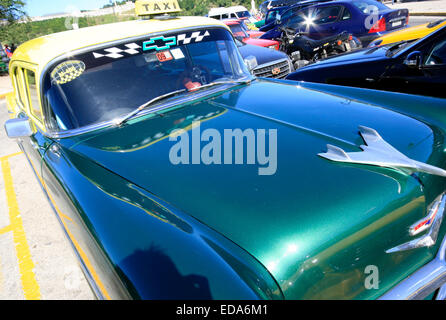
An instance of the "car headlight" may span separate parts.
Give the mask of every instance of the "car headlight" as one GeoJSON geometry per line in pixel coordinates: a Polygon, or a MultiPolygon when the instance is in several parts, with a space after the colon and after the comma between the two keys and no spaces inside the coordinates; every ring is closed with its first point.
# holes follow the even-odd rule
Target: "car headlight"
{"type": "Polygon", "coordinates": [[[270,45],[272,46],[268,46],[267,48],[275,50],[278,50],[277,45],[270,45]]]}

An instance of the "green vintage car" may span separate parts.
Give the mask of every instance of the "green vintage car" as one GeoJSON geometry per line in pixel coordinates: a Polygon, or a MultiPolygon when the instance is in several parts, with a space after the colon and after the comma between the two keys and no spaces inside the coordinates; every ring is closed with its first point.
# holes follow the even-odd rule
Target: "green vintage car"
{"type": "Polygon", "coordinates": [[[111,299],[415,299],[445,297],[446,265],[446,223],[442,223],[446,199],[446,100],[330,85],[256,78],[248,71],[256,65],[253,59],[242,60],[229,30],[223,23],[207,18],[162,16],[59,33],[29,41],[17,49],[11,63],[11,73],[15,90],[8,100],[17,117],[6,122],[5,127],[9,137],[15,138],[28,158],[78,256],[86,276],[98,298],[111,299]]]}

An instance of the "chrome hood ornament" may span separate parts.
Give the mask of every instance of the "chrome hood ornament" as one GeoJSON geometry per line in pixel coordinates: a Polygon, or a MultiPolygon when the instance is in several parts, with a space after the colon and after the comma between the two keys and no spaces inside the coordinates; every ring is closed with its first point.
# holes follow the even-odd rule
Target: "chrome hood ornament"
{"type": "Polygon", "coordinates": [[[400,152],[388,143],[380,136],[376,130],[363,126],[359,126],[359,131],[366,145],[361,145],[362,152],[355,152],[347,153],[341,148],[331,145],[327,145],[327,152],[318,154],[319,156],[332,161],[377,166],[391,168],[410,174],[416,172],[421,172],[446,177],[446,170],[421,162],[411,159],[400,152]]]}

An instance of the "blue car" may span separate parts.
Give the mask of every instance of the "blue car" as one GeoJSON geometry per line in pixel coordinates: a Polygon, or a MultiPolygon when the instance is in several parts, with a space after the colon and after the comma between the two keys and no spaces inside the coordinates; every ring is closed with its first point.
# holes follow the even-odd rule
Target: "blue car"
{"type": "Polygon", "coordinates": [[[394,10],[375,0],[341,0],[316,4],[302,9],[300,8],[292,7],[278,17],[279,22],[275,27],[264,34],[261,38],[266,39],[272,39],[279,38],[281,34],[280,27],[290,28],[308,35],[314,39],[321,39],[345,31],[360,39],[365,46],[374,39],[381,36],[387,32],[406,27],[408,23],[409,13],[407,9],[402,9],[394,10]]]}
{"type": "Polygon", "coordinates": [[[304,1],[295,1],[294,3],[273,7],[268,10],[265,16],[265,24],[259,30],[263,32],[266,32],[272,29],[279,24],[279,16],[283,21],[283,13],[288,12],[287,15],[288,16],[306,7],[320,3],[326,2],[332,0],[308,0],[304,1]]]}

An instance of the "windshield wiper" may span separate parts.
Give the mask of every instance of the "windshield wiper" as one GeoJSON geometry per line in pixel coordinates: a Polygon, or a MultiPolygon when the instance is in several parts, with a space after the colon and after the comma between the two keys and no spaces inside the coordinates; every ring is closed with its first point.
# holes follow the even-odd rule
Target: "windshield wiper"
{"type": "Polygon", "coordinates": [[[167,93],[159,96],[145,103],[138,107],[133,111],[124,116],[119,118],[114,121],[115,126],[119,126],[123,124],[131,118],[140,112],[154,103],[164,99],[177,94],[188,91],[185,89],[180,89],[182,90],[178,90],[167,93]]]}
{"type": "Polygon", "coordinates": [[[126,115],[113,121],[115,126],[120,126],[126,122],[131,118],[139,113],[143,110],[150,106],[159,101],[178,94],[185,92],[195,92],[199,90],[217,85],[224,84],[239,84],[250,83],[252,80],[252,78],[243,78],[238,80],[216,81],[196,88],[191,90],[182,89],[170,92],[159,96],[145,103],[138,107],[134,110],[126,115]]]}

